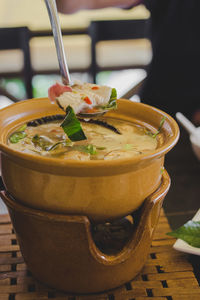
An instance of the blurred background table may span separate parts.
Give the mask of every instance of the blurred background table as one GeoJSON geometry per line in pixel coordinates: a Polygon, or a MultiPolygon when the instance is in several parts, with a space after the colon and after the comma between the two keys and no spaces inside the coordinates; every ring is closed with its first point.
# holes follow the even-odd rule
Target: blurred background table
{"type": "MultiPolygon", "coordinates": [[[[27,74],[32,77],[32,95],[35,97],[42,97],[47,95],[48,88],[55,80],[59,80],[59,70],[54,41],[51,33],[51,29],[49,19],[44,1],[20,0],[1,0],[0,7],[0,28],[28,27],[30,37],[28,42],[31,60],[31,71],[27,74]]],[[[133,9],[125,10],[114,8],[110,8],[99,10],[85,11],[81,11],[71,15],[60,15],[60,20],[63,33],[63,39],[70,71],[75,78],[85,81],[91,81],[90,75],[92,59],[91,52],[91,37],[88,30],[92,21],[114,20],[118,21],[123,20],[148,20],[150,13],[141,5],[133,9]]],[[[97,80],[100,84],[105,83],[117,86],[120,97],[125,90],[135,85],[147,75],[144,70],[150,61],[152,56],[151,45],[148,39],[143,39],[131,40],[100,41],[97,46],[96,60],[98,65],[101,69],[107,71],[99,73],[97,80]],[[109,71],[109,70],[126,69],[124,73],[111,72],[109,71]],[[126,70],[131,68],[135,70],[126,70]]],[[[1,44],[0,42],[0,86],[3,86],[11,94],[20,99],[30,98],[31,93],[25,88],[21,79],[24,75],[23,66],[23,54],[20,49],[4,50],[2,52],[4,42],[0,35],[1,44]]],[[[3,104],[3,99],[0,104],[3,104]]]]}

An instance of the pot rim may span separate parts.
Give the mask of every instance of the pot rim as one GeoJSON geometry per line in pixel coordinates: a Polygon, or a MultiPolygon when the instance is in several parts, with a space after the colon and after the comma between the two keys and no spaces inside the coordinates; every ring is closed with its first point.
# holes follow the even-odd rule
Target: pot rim
{"type": "MultiPolygon", "coordinates": [[[[120,158],[113,160],[92,160],[88,161],[68,160],[67,159],[63,160],[57,158],[47,157],[17,151],[11,148],[6,144],[0,140],[0,149],[2,153],[8,156],[12,159],[22,160],[32,164],[33,169],[37,169],[37,165],[42,165],[47,168],[51,167],[55,168],[81,170],[86,168],[90,170],[94,168],[102,169],[117,168],[122,166],[126,167],[137,164],[143,163],[147,160],[153,160],[166,154],[170,149],[174,147],[177,142],[179,138],[179,128],[176,122],[170,115],[159,109],[149,105],[139,102],[139,103],[124,99],[120,99],[116,101],[119,103],[132,103],[132,105],[139,106],[158,112],[161,117],[165,117],[173,128],[173,136],[170,136],[169,141],[162,146],[146,154],[141,154],[137,156],[130,158],[120,158]]],[[[34,99],[26,100],[15,103],[9,106],[2,109],[0,113],[10,109],[12,107],[25,104],[23,103],[39,101],[41,102],[48,99],[46,98],[34,99]]],[[[44,113],[40,117],[45,115],[44,113]]],[[[19,124],[20,127],[20,121],[19,124]]],[[[46,114],[47,115],[51,114],[46,114]]]]}

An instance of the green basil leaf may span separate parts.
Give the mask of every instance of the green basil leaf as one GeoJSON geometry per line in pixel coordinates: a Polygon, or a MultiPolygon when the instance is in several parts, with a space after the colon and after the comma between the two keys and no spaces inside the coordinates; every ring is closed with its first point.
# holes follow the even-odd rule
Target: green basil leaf
{"type": "Polygon", "coordinates": [[[99,150],[105,150],[107,148],[102,146],[103,147],[99,146],[97,146],[96,149],[99,150]]]}
{"type": "Polygon", "coordinates": [[[96,148],[97,147],[91,144],[87,144],[89,145],[77,145],[73,146],[73,149],[86,153],[88,153],[92,155],[96,155],[97,153],[96,148]]]}
{"type": "Polygon", "coordinates": [[[118,99],[117,98],[117,92],[115,88],[112,88],[111,96],[110,97],[110,101],[118,99]]]}
{"type": "Polygon", "coordinates": [[[28,135],[23,131],[19,131],[15,132],[12,134],[11,135],[9,138],[9,141],[12,143],[17,143],[22,139],[23,139],[28,135]]]}
{"type": "Polygon", "coordinates": [[[86,152],[91,153],[89,154],[93,155],[97,154],[96,147],[94,145],[90,144],[86,146],[86,152]]]}
{"type": "Polygon", "coordinates": [[[167,233],[167,235],[173,236],[181,239],[188,243],[190,245],[194,247],[200,248],[200,221],[191,221],[191,220],[179,228],[171,232],[167,233]]]}
{"type": "Polygon", "coordinates": [[[117,92],[115,88],[113,88],[111,94],[110,99],[107,106],[107,109],[116,109],[117,107],[116,98],[117,100],[117,92]]]}
{"type": "Polygon", "coordinates": [[[20,132],[25,130],[27,128],[27,124],[25,124],[21,126],[17,131],[21,131],[20,132]]]}
{"type": "Polygon", "coordinates": [[[150,131],[146,129],[145,131],[145,135],[146,134],[152,137],[152,138],[156,138],[156,137],[160,132],[162,128],[166,118],[165,116],[162,118],[157,131],[154,133],[153,133],[150,131]]]}
{"type": "Polygon", "coordinates": [[[105,109],[111,110],[112,109],[116,109],[117,107],[116,99],[111,100],[113,101],[109,101],[107,106],[105,106],[105,109]]]}
{"type": "Polygon", "coordinates": [[[12,134],[11,135],[9,138],[9,141],[12,143],[17,143],[22,139],[26,137],[27,135],[24,130],[27,128],[27,124],[22,125],[17,131],[16,131],[12,134]]]}
{"type": "Polygon", "coordinates": [[[66,114],[67,114],[60,126],[61,126],[68,137],[71,141],[78,141],[87,139],[82,129],[80,121],[77,118],[72,107],[70,106],[69,105],[66,109],[66,114]]]}
{"type": "Polygon", "coordinates": [[[101,106],[100,107],[105,110],[105,109],[107,110],[116,109],[117,107],[116,98],[117,100],[117,92],[115,88],[113,88],[111,92],[110,100],[109,101],[107,105],[101,106]]]}
{"type": "Polygon", "coordinates": [[[151,136],[154,138],[160,133],[160,132],[162,128],[166,118],[165,115],[161,120],[159,127],[156,133],[151,136]]]}

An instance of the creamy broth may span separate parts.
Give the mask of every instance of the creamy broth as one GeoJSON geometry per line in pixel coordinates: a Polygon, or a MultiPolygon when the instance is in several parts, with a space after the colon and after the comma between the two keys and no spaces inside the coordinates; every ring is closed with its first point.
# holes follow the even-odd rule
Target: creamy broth
{"type": "Polygon", "coordinates": [[[29,126],[25,129],[26,137],[20,140],[16,143],[12,143],[8,139],[8,145],[12,148],[19,151],[50,157],[56,157],[59,159],[68,159],[85,161],[90,160],[109,160],[132,157],[155,150],[158,146],[159,136],[153,137],[146,128],[127,122],[111,119],[102,119],[116,128],[121,134],[116,133],[110,129],[104,127],[96,124],[92,124],[85,122],[81,124],[85,134],[87,136],[87,140],[76,142],[71,142],[67,137],[63,130],[60,126],[60,122],[58,121],[40,125],[36,127],[29,126]]]}

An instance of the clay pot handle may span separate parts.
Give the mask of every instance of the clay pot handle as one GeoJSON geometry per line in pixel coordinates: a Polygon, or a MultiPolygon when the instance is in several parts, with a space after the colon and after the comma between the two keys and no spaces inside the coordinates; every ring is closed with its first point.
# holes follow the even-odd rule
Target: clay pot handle
{"type": "Polygon", "coordinates": [[[139,251],[141,251],[141,246],[144,251],[150,247],[153,236],[154,231],[158,221],[163,201],[169,189],[170,185],[170,178],[166,170],[162,173],[162,181],[160,187],[156,191],[146,199],[141,210],[141,214],[140,219],[134,231],[130,240],[118,254],[114,255],[107,255],[101,252],[96,246],[91,235],[90,226],[89,222],[86,222],[85,225],[88,238],[89,249],[94,259],[100,263],[106,265],[116,265],[127,260],[130,256],[134,255],[139,251]]]}

